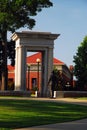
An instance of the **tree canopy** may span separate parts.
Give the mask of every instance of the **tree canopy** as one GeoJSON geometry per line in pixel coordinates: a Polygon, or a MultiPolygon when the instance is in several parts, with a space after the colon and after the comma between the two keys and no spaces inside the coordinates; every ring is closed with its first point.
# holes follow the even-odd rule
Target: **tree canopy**
{"type": "Polygon", "coordinates": [[[31,29],[35,24],[35,19],[34,19],[31,17],[37,15],[37,13],[43,10],[41,9],[43,8],[47,8],[51,6],[52,6],[52,2],[49,1],[51,0],[0,0],[0,28],[3,32],[4,29],[10,31],[14,32],[15,30],[25,26],[31,29]]]}
{"type": "Polygon", "coordinates": [[[74,69],[74,73],[77,79],[77,84],[79,88],[79,89],[83,90],[85,86],[86,88],[87,84],[87,35],[81,43],[77,50],[77,52],[75,56],[74,57],[74,61],[75,65],[74,69]]]}

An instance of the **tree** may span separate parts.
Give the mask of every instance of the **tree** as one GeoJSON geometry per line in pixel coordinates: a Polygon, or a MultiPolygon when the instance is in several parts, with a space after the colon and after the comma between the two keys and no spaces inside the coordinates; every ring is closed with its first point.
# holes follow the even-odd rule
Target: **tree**
{"type": "Polygon", "coordinates": [[[0,44],[0,81],[1,79],[1,74],[3,70],[2,71],[3,67],[3,45],[1,41],[0,44]]]}
{"type": "Polygon", "coordinates": [[[43,8],[47,8],[52,6],[53,5],[51,1],[50,3],[50,0],[0,0],[0,38],[4,48],[3,51],[4,54],[3,59],[3,68],[4,68],[2,72],[2,90],[7,90],[7,32],[9,31],[13,32],[17,29],[21,28],[22,27],[29,27],[27,28],[32,29],[35,24],[35,20],[31,17],[34,16],[36,16],[38,12],[42,11],[43,8]]]}
{"type": "MultiPolygon", "coordinates": [[[[63,88],[63,78],[62,74],[59,70],[54,67],[53,72],[52,70],[54,78],[52,79],[54,80],[53,85],[55,91],[62,90],[63,88]],[[55,87],[54,85],[55,83],[55,87]]],[[[52,80],[51,78],[50,80],[52,80]]]]}
{"type": "Polygon", "coordinates": [[[7,42],[7,54],[8,60],[9,58],[11,62],[11,66],[14,66],[15,64],[15,41],[11,41],[13,40],[7,42]]]}
{"type": "Polygon", "coordinates": [[[74,61],[75,65],[74,70],[74,75],[75,75],[77,80],[77,84],[80,90],[84,90],[84,87],[87,86],[87,36],[86,36],[83,41],[84,42],[81,42],[80,46],[78,48],[76,55],[74,57],[74,61]]]}

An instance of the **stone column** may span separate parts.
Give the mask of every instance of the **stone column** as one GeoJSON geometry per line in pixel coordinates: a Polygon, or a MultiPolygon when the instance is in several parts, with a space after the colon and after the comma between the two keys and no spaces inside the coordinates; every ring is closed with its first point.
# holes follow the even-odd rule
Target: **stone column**
{"type": "Polygon", "coordinates": [[[53,48],[49,48],[48,51],[48,80],[53,69],[53,48]]]}
{"type": "MultiPolygon", "coordinates": [[[[48,51],[48,58],[49,56],[48,61],[48,82],[50,77],[50,76],[53,69],[53,48],[49,48],[48,51]]],[[[48,89],[49,87],[48,91],[48,95],[51,96],[51,87],[49,83],[48,89]]]]}
{"type": "Polygon", "coordinates": [[[17,75],[18,71],[18,59],[19,47],[16,47],[15,52],[16,53],[15,60],[15,90],[17,90],[21,89],[18,87],[18,73],[17,75]],[[20,89],[18,89],[18,88],[19,88],[20,89]]]}
{"type": "Polygon", "coordinates": [[[16,61],[15,66],[15,91],[22,91],[26,90],[26,48],[22,46],[17,46],[16,49],[16,59],[15,63],[16,61]]]}
{"type": "Polygon", "coordinates": [[[42,83],[41,86],[42,84],[41,89],[41,96],[43,97],[47,97],[47,79],[48,75],[47,71],[48,61],[47,52],[47,48],[46,50],[42,52],[42,77],[41,75],[42,79],[42,83]]]}
{"type": "Polygon", "coordinates": [[[50,49],[46,49],[46,50],[42,52],[42,81],[41,94],[42,97],[48,97],[49,95],[49,91],[50,93],[49,87],[47,85],[50,75],[53,69],[53,48],[48,48],[50,49]]]}

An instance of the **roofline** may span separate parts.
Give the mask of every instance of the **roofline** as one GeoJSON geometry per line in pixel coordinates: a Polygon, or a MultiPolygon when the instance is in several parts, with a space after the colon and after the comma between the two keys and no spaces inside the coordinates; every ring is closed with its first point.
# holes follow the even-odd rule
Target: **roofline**
{"type": "Polygon", "coordinates": [[[37,38],[40,39],[38,38],[42,39],[40,38],[44,39],[42,38],[47,39],[53,40],[57,39],[58,36],[60,36],[60,34],[53,34],[50,32],[40,32],[28,31],[24,31],[22,32],[14,32],[11,37],[12,40],[14,41],[18,39],[19,38],[29,38],[27,39],[32,38],[37,38]]]}

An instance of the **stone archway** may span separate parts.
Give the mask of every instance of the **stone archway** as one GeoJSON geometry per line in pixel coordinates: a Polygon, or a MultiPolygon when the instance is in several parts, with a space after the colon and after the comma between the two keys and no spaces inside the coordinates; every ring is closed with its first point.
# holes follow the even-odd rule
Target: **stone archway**
{"type": "Polygon", "coordinates": [[[32,51],[40,51],[42,54],[42,81],[41,90],[40,92],[41,96],[47,96],[48,91],[47,86],[48,79],[53,68],[53,56],[54,40],[61,34],[54,34],[47,32],[30,32],[32,31],[26,32],[26,31],[24,32],[15,32],[12,36],[12,40],[15,41],[16,45],[16,50],[15,67],[15,91],[26,91],[26,77],[25,79],[26,75],[26,52],[27,50],[32,51]]]}

